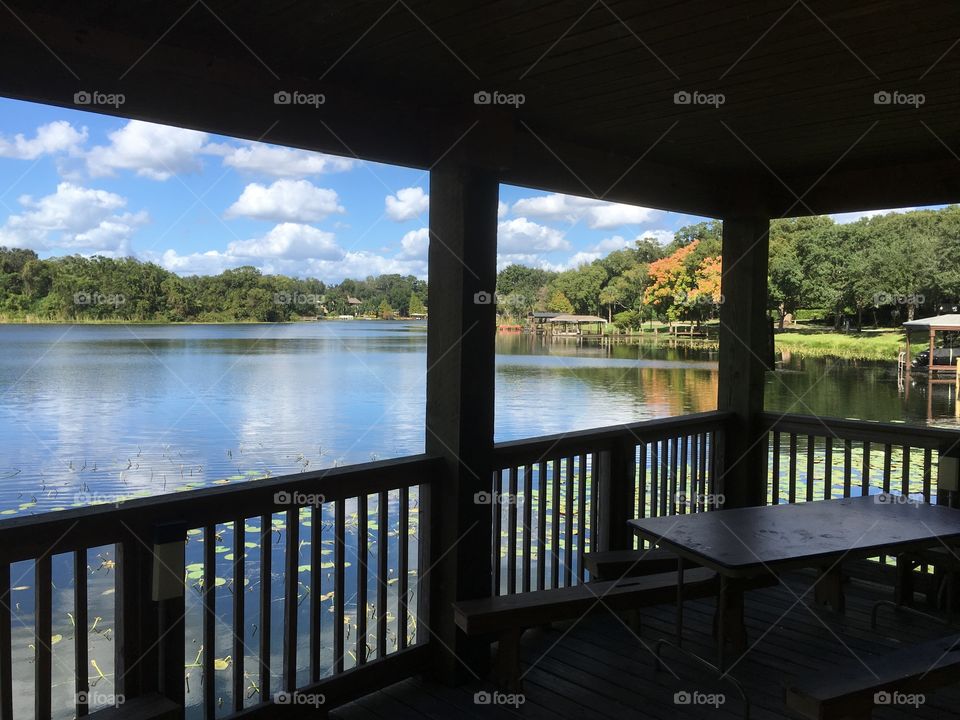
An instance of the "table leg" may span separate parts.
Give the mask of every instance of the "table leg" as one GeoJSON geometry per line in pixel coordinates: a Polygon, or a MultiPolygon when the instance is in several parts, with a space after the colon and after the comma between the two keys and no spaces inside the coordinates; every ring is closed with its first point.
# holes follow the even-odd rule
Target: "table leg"
{"type": "Polygon", "coordinates": [[[728,649],[740,654],[747,648],[747,642],[744,618],[744,593],[742,585],[736,581],[721,575],[716,624],[716,631],[718,647],[718,665],[721,672],[726,671],[726,658],[728,649]]]}
{"type": "Polygon", "coordinates": [[[844,613],[845,601],[843,590],[843,576],[839,562],[828,568],[824,567],[820,569],[820,573],[814,587],[814,602],[820,606],[828,606],[837,612],[844,613]]]}
{"type": "Polygon", "coordinates": [[[684,588],[684,562],[682,558],[678,558],[677,592],[676,625],[676,643],[679,648],[682,642],[683,616],[684,588]]]}

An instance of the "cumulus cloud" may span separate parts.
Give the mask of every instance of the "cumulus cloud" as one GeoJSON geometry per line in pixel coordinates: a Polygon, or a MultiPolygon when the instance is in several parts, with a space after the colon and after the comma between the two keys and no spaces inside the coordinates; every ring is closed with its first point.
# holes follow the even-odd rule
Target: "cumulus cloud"
{"type": "Polygon", "coordinates": [[[425,227],[419,229],[407,232],[401,240],[401,257],[407,259],[413,259],[426,260],[429,246],[429,229],[425,227]]]}
{"type": "Polygon", "coordinates": [[[130,170],[142,177],[164,181],[176,174],[200,171],[201,164],[198,157],[208,137],[207,133],[135,120],[131,120],[123,127],[108,134],[110,144],[93,147],[86,156],[88,172],[94,177],[114,175],[117,170],[130,170]]]}
{"type": "Polygon", "coordinates": [[[237,200],[226,211],[226,217],[243,217],[281,221],[300,222],[311,222],[318,221],[334,213],[343,213],[344,209],[338,202],[338,195],[333,189],[318,188],[306,180],[278,180],[269,186],[253,183],[247,185],[237,200]]]}
{"type": "Polygon", "coordinates": [[[225,166],[244,172],[283,178],[299,178],[314,175],[346,171],[351,169],[355,163],[353,159],[339,157],[296,149],[259,143],[249,143],[244,145],[220,144],[206,146],[206,151],[222,156],[222,161],[225,166]]]}
{"type": "Polygon", "coordinates": [[[564,233],[560,230],[533,222],[524,217],[521,217],[498,222],[498,250],[504,254],[548,252],[568,249],[571,245],[564,237],[564,233]]]}
{"type": "Polygon", "coordinates": [[[336,244],[333,234],[305,224],[285,222],[277,225],[265,235],[259,238],[228,243],[227,254],[235,257],[248,258],[278,258],[299,260],[315,258],[336,260],[344,256],[343,250],[336,244]]]}
{"type": "Polygon", "coordinates": [[[429,195],[425,193],[422,187],[409,187],[398,190],[395,195],[388,195],[385,199],[385,212],[390,219],[399,222],[410,220],[418,217],[428,210],[429,204],[429,195]]]}
{"type": "Polygon", "coordinates": [[[509,207],[508,204],[502,201],[498,201],[498,214],[497,212],[498,219],[502,219],[506,217],[509,211],[509,207]]]}
{"type": "Polygon", "coordinates": [[[127,200],[119,195],[103,190],[87,188],[63,181],[52,194],[36,199],[28,195],[20,196],[19,203],[25,208],[23,213],[10,215],[0,230],[0,245],[45,250],[57,248],[111,252],[125,254],[129,252],[131,238],[137,228],[147,222],[149,218],[146,212],[122,212],[127,200]]]}
{"type": "Polygon", "coordinates": [[[0,157],[28,160],[33,160],[43,155],[61,153],[77,153],[83,143],[87,140],[88,134],[86,126],[78,130],[67,121],[59,120],[38,127],[36,133],[33,138],[28,138],[21,134],[17,134],[11,140],[0,135],[0,157]]]}
{"type": "Polygon", "coordinates": [[[613,229],[627,225],[648,222],[655,217],[656,211],[648,208],[556,193],[546,195],[520,199],[512,207],[512,213],[545,220],[562,221],[572,223],[585,220],[590,229],[613,229]]]}
{"type": "Polygon", "coordinates": [[[923,209],[918,207],[906,207],[904,208],[859,211],[844,213],[833,214],[829,216],[838,224],[845,224],[855,222],[860,219],[884,215],[891,213],[904,213],[916,210],[923,209]]]}

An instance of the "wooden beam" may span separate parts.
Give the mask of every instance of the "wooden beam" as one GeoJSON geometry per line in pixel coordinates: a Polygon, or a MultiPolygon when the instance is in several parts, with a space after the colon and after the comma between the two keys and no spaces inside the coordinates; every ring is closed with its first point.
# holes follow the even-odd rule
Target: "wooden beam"
{"type": "Polygon", "coordinates": [[[725,497],[725,508],[765,504],[766,494],[766,428],[761,421],[764,399],[764,376],[768,361],[770,328],[766,312],[769,220],[762,216],[724,217],[723,228],[723,254],[724,262],[721,290],[723,301],[720,313],[720,348],[718,394],[718,410],[734,412],[733,422],[725,433],[724,466],[721,484],[718,489],[725,497]]]}
{"type": "Polygon", "coordinates": [[[492,486],[494,411],[495,310],[493,295],[496,278],[496,244],[498,181],[490,172],[451,163],[430,172],[429,310],[427,368],[426,451],[445,460],[446,472],[431,490],[430,509],[431,540],[436,566],[420,570],[429,577],[431,604],[429,616],[420,620],[428,625],[435,654],[433,668],[445,680],[457,680],[464,662],[481,675],[489,658],[485,642],[469,639],[455,629],[452,606],[454,601],[489,597],[492,591],[492,504],[476,502],[476,493],[489,494],[492,486]]]}

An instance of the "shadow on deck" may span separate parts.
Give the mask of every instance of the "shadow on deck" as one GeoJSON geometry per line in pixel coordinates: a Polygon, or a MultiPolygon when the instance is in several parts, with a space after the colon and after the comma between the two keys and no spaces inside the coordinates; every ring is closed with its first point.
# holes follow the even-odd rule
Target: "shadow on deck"
{"type": "MultiPolygon", "coordinates": [[[[330,713],[339,720],[482,718],[497,717],[572,718],[743,718],[743,705],[732,685],[715,680],[699,665],[667,648],[663,654],[667,668],[656,673],[652,649],[656,638],[673,639],[674,607],[662,606],[643,612],[644,626],[639,638],[603,607],[576,623],[557,624],[552,629],[527,631],[523,641],[524,703],[518,707],[475,704],[474,693],[493,691],[493,685],[477,680],[456,689],[414,678],[383,689],[330,713]],[[724,695],[721,705],[684,705],[673,702],[679,692],[724,695]]],[[[813,576],[796,573],[783,586],[747,593],[746,618],[751,648],[732,668],[732,675],[742,684],[751,702],[751,718],[758,720],[793,717],[783,708],[784,687],[792,679],[824,671],[834,665],[860,661],[869,666],[872,659],[897,648],[947,633],[945,626],[882,608],[876,632],[868,626],[873,601],[890,598],[890,589],[853,580],[846,586],[846,615],[810,609],[797,599],[813,581],[813,576]]],[[[957,718],[960,705],[960,687],[950,687],[928,693],[921,707],[877,707],[872,716],[880,720],[907,718],[957,718]]],[[[697,601],[685,605],[684,647],[711,661],[715,656],[711,632],[714,601],[697,601]]]]}

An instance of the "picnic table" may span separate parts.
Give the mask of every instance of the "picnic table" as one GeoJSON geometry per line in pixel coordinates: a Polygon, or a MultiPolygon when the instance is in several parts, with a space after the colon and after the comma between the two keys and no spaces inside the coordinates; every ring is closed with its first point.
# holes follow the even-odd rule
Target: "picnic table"
{"type": "Polygon", "coordinates": [[[821,572],[814,585],[815,601],[843,612],[843,599],[840,566],[843,561],[924,549],[936,545],[954,546],[960,539],[960,510],[912,500],[898,495],[881,494],[856,497],[629,520],[630,526],[638,536],[678,555],[678,627],[682,627],[683,558],[713,570],[720,576],[717,633],[719,670],[726,670],[726,646],[729,639],[741,651],[747,642],[743,619],[743,580],[766,573],[781,574],[784,570],[817,567],[821,572]]]}

